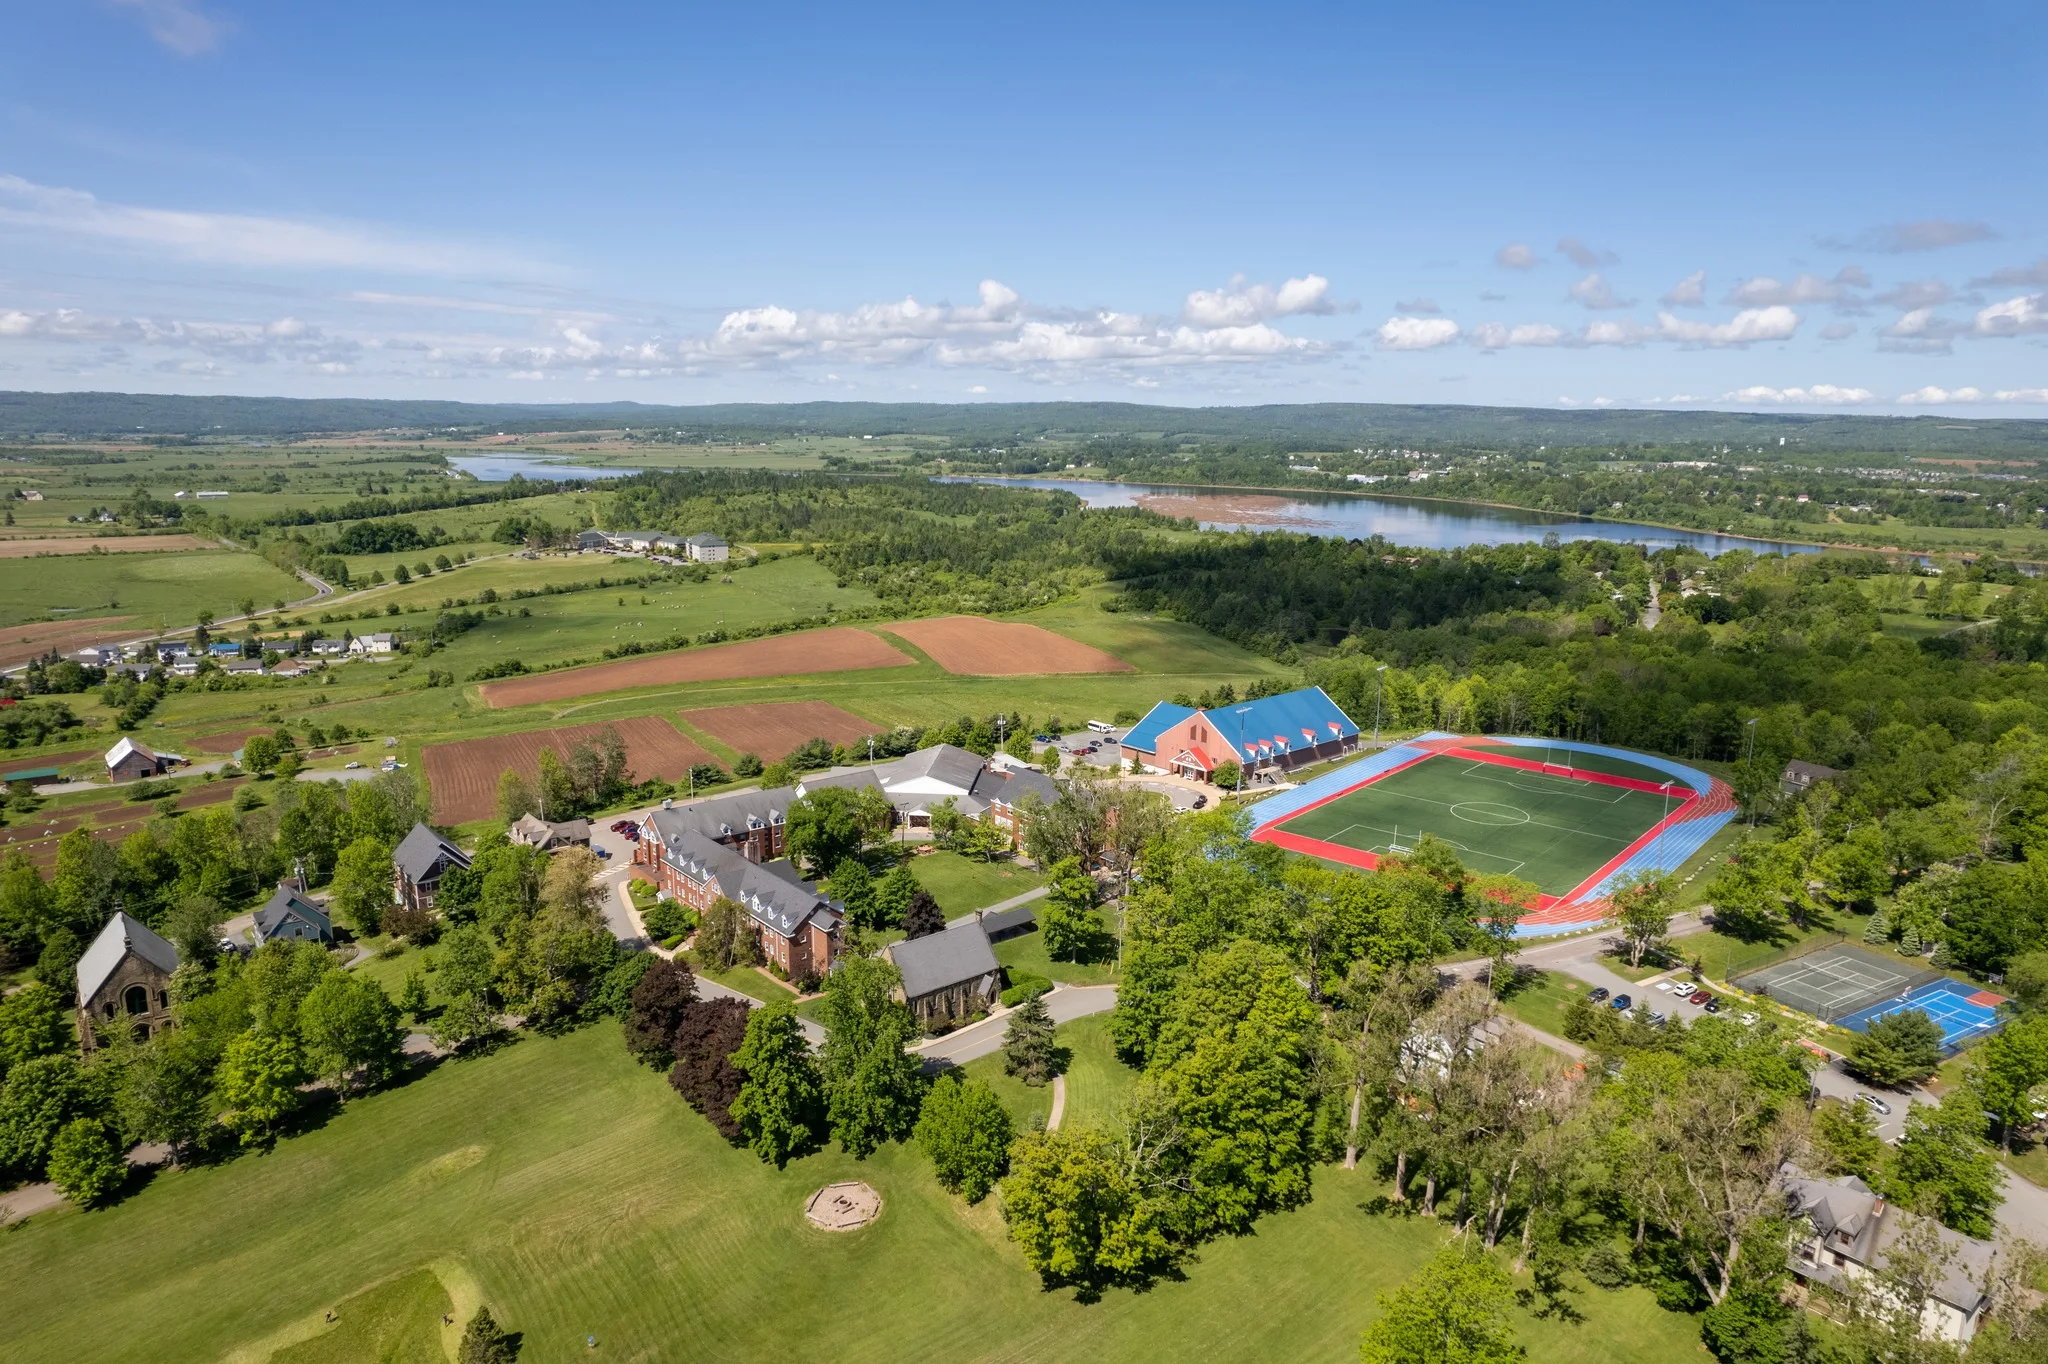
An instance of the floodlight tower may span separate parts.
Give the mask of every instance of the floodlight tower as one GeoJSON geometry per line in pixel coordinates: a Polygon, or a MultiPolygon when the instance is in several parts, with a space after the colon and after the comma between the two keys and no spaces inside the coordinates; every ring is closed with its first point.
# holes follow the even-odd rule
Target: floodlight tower
{"type": "Polygon", "coordinates": [[[1373,741],[1376,748],[1379,744],[1381,721],[1381,703],[1383,695],[1384,675],[1388,665],[1379,665],[1376,671],[1376,689],[1374,735],[1373,741]]]}

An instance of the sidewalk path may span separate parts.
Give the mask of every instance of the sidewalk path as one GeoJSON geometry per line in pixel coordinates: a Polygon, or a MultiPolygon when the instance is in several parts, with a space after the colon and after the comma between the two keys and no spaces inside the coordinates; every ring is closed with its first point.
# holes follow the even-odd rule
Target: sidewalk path
{"type": "Polygon", "coordinates": [[[1046,1125],[1048,1132],[1059,1129],[1063,1119],[1066,1102],[1066,1083],[1064,1073],[1054,1077],[1052,1084],[1052,1106],[1046,1125]]]}
{"type": "Polygon", "coordinates": [[[947,921],[948,928],[972,921],[979,917],[1014,909],[1045,897],[1049,892],[1049,888],[1041,886],[982,909],[959,916],[947,921]]]}
{"type": "MultiPolygon", "coordinates": [[[[924,1056],[929,1065],[960,1065],[999,1050],[1007,1027],[1008,1008],[997,1008],[987,1019],[917,1045],[911,1049],[924,1056]]],[[[1117,1002],[1115,985],[1089,986],[1060,985],[1041,997],[1056,1025],[1112,1010],[1117,1002]]]]}

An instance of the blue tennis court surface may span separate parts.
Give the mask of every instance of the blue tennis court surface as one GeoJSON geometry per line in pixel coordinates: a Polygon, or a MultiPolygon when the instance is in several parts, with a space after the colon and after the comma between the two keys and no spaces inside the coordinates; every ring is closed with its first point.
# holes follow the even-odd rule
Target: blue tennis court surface
{"type": "Polygon", "coordinates": [[[1953,1052],[1969,1041],[1992,1032],[2000,1025],[1998,1006],[2006,1001],[2001,997],[1952,978],[1921,985],[1896,998],[1869,1007],[1837,1020],[1839,1026],[1860,1032],[1866,1031],[1872,1022],[1901,1012],[1916,1011],[1926,1013],[1943,1032],[1945,1050],[1953,1052]]]}

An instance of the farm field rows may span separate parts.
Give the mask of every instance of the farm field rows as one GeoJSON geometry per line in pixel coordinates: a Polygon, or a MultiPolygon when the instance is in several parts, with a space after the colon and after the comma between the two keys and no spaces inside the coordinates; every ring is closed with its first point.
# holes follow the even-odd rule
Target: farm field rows
{"type": "Polygon", "coordinates": [[[967,616],[947,616],[893,623],[881,628],[910,642],[948,672],[956,674],[998,676],[1068,673],[1095,673],[1132,671],[1131,665],[1107,653],[1032,624],[967,616]]]}
{"type": "MultiPolygon", "coordinates": [[[[271,1153],[160,1176],[104,1213],[52,1212],[0,1240],[0,1354],[15,1362],[199,1359],[271,1339],[372,1287],[428,1267],[455,1266],[524,1342],[523,1364],[589,1358],[584,1336],[595,1334],[607,1358],[666,1358],[684,1341],[696,1357],[723,1359],[1337,1360],[1352,1357],[1377,1293],[1401,1281],[1446,1235],[1429,1219],[1370,1217],[1358,1205],[1383,1190],[1369,1175],[1321,1167],[1310,1206],[1262,1219],[1256,1235],[1211,1243],[1185,1277],[1139,1294],[1117,1289],[1092,1306],[1041,1289],[1006,1236],[995,1199],[970,1208],[938,1188],[916,1144],[888,1145],[863,1162],[829,1150],[777,1169],[723,1142],[650,1071],[626,1056],[617,1025],[608,1021],[559,1038],[528,1037],[497,1053],[444,1066],[400,1089],[365,1097],[271,1153]],[[812,1190],[838,1179],[864,1179],[883,1195],[883,1218],[858,1234],[836,1236],[807,1227],[800,1208],[812,1190]],[[777,1284],[782,1309],[761,1312],[761,1284],[777,1284]],[[830,1329],[791,1331],[790,1322],[830,1322],[830,1329]]],[[[1578,1325],[1514,1314],[1534,1364],[1624,1364],[1695,1356],[1695,1320],[1657,1309],[1643,1289],[1577,1295],[1578,1325]]],[[[1115,1063],[1069,1027],[1060,1036],[1076,1055],[1069,1102],[1076,1117],[1100,1118],[1115,1063]]]]}
{"type": "Polygon", "coordinates": [[[487,683],[480,689],[485,701],[494,708],[566,701],[631,688],[747,678],[913,666],[913,661],[865,630],[837,627],[630,658],[545,674],[487,683]]]}
{"type": "Polygon", "coordinates": [[[453,826],[496,816],[498,783],[503,770],[512,769],[531,781],[538,775],[540,752],[545,746],[564,758],[577,743],[595,740],[608,725],[614,725],[625,744],[629,768],[638,780],[656,776],[671,781],[687,774],[692,765],[711,761],[711,755],[666,722],[652,716],[545,729],[431,745],[424,749],[424,766],[432,791],[435,822],[453,826]]]}
{"type": "Polygon", "coordinates": [[[679,717],[691,728],[704,733],[736,754],[751,753],[765,761],[778,761],[811,738],[825,738],[841,745],[878,732],[877,724],[823,701],[717,707],[683,711],[679,717]]]}

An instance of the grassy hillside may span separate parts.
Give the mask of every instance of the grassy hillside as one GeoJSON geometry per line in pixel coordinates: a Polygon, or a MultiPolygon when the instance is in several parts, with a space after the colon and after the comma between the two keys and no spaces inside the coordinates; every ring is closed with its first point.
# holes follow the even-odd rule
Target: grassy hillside
{"type": "MultiPolygon", "coordinates": [[[[1183,1280],[1085,1305],[1041,1289],[1006,1238],[994,1198],[973,1209],[939,1190],[915,1144],[888,1148],[863,1163],[827,1152],[778,1171],[725,1144],[650,1071],[632,1064],[610,1022],[560,1039],[528,1038],[492,1056],[446,1066],[402,1089],[357,1101],[316,1131],[218,1167],[166,1174],[109,1211],[39,1216],[0,1240],[0,1355],[14,1362],[198,1359],[257,1344],[240,1358],[261,1359],[291,1341],[297,1358],[343,1357],[318,1347],[327,1308],[381,1314],[361,1339],[412,1351],[446,1299],[414,1271],[431,1268],[442,1284],[469,1282],[524,1342],[523,1364],[589,1358],[587,1334],[610,1359],[1349,1360],[1378,1293],[1418,1265],[1445,1235],[1433,1223],[1367,1216],[1357,1205],[1380,1190],[1367,1176],[1324,1169],[1311,1207],[1261,1221],[1256,1235],[1209,1245],[1183,1280]],[[825,1182],[866,1179],[884,1198],[881,1220],[854,1235],[816,1232],[800,1216],[804,1199],[825,1182]],[[348,1301],[381,1283],[390,1291],[348,1301]]],[[[1536,1364],[1624,1364],[1694,1357],[1694,1323],[1655,1309],[1645,1293],[1588,1291],[1574,1301],[1587,1319],[1576,1327],[1524,1316],[1520,1323],[1536,1364]]]]}

